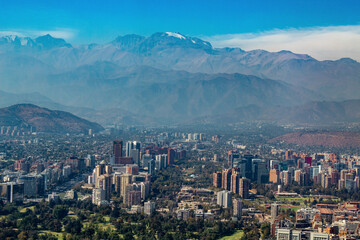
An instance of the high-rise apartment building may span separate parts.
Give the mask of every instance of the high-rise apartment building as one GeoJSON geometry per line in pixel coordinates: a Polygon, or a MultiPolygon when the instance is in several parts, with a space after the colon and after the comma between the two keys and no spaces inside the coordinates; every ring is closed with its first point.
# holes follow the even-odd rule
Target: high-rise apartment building
{"type": "Polygon", "coordinates": [[[234,193],[234,194],[238,194],[239,193],[239,189],[240,175],[238,172],[233,172],[231,176],[231,182],[230,191],[234,193]]]}
{"type": "Polygon", "coordinates": [[[130,184],[131,184],[132,180],[132,175],[130,174],[123,174],[121,175],[120,184],[121,182],[120,187],[120,194],[124,199],[126,196],[126,186],[130,184]]]}
{"type": "Polygon", "coordinates": [[[144,205],[144,214],[149,215],[153,214],[155,211],[155,206],[156,208],[155,202],[149,201],[147,202],[145,202],[144,205]]]}
{"type": "Polygon", "coordinates": [[[222,188],[224,188],[226,190],[230,190],[231,184],[231,178],[232,170],[230,169],[224,169],[222,172],[222,188]]]}
{"type": "Polygon", "coordinates": [[[103,189],[105,192],[105,200],[109,201],[111,197],[112,191],[112,176],[108,174],[103,174],[105,175],[102,175],[97,179],[98,183],[98,188],[103,189]]]}
{"type": "Polygon", "coordinates": [[[244,178],[244,177],[240,179],[239,184],[239,194],[243,199],[247,199],[249,198],[249,194],[250,180],[246,178],[244,178]]]}
{"type": "Polygon", "coordinates": [[[271,169],[269,175],[269,182],[276,184],[280,183],[279,182],[279,170],[275,169],[271,169]]]}
{"type": "Polygon", "coordinates": [[[217,194],[217,204],[220,206],[225,207],[223,208],[228,208],[232,206],[232,192],[225,190],[221,191],[220,190],[217,194]]]}
{"type": "Polygon", "coordinates": [[[237,218],[239,220],[241,219],[242,215],[242,200],[237,198],[233,200],[233,216],[237,218]]]}
{"type": "Polygon", "coordinates": [[[213,186],[217,188],[221,188],[222,186],[222,173],[220,172],[217,172],[213,173],[213,186]]]}
{"type": "Polygon", "coordinates": [[[136,191],[132,190],[134,191],[130,191],[128,195],[128,199],[127,203],[128,207],[130,207],[134,205],[140,205],[141,203],[141,193],[140,191],[136,191]]]}
{"type": "Polygon", "coordinates": [[[92,192],[92,203],[96,205],[101,205],[103,201],[107,200],[106,199],[106,195],[105,190],[98,188],[94,188],[92,192]]]}
{"type": "Polygon", "coordinates": [[[271,223],[274,223],[278,215],[279,211],[279,205],[277,203],[273,203],[272,205],[271,203],[271,223]]]}

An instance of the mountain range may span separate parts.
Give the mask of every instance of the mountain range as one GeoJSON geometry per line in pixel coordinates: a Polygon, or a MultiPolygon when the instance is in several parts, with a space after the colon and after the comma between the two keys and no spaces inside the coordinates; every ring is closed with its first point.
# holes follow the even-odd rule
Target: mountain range
{"type": "MultiPolygon", "coordinates": [[[[118,37],[109,43],[101,44],[72,45],[63,40],[47,35],[33,39],[26,37],[10,36],[0,38],[0,91],[0,100],[5,92],[16,93],[17,97],[4,97],[13,103],[19,103],[17,98],[29,98],[29,94],[36,92],[36,99],[47,106],[51,103],[72,108],[71,112],[87,109],[83,115],[91,116],[95,111],[101,120],[101,112],[111,112],[114,119],[135,123],[164,122],[185,122],[194,119],[234,115],[242,119],[247,115],[251,119],[260,119],[283,120],[278,117],[263,117],[267,115],[274,115],[282,109],[295,112],[296,106],[319,106],[325,101],[327,106],[333,101],[340,102],[356,98],[360,87],[360,63],[346,58],[335,61],[319,61],[306,54],[296,54],[288,51],[272,52],[261,50],[245,51],[239,48],[214,48],[209,42],[177,33],[156,33],[147,37],[132,34],[118,37]]],[[[108,124],[118,121],[108,119],[108,124]]]]}

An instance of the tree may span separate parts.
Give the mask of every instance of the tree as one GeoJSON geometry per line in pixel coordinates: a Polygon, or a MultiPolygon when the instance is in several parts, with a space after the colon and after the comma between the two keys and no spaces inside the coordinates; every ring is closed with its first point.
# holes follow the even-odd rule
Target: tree
{"type": "Polygon", "coordinates": [[[59,232],[61,232],[62,228],[62,224],[61,223],[58,219],[53,219],[55,220],[52,220],[48,223],[47,228],[52,231],[59,232]]]}
{"type": "Polygon", "coordinates": [[[274,200],[275,198],[275,197],[272,191],[269,191],[264,195],[271,200],[274,200]]]}
{"type": "Polygon", "coordinates": [[[262,224],[260,228],[261,234],[261,236],[264,240],[265,239],[270,236],[270,224],[266,222],[262,223],[262,224]]]}
{"type": "Polygon", "coordinates": [[[130,232],[128,232],[123,235],[124,240],[133,240],[134,238],[133,234],[130,232]]]}
{"type": "Polygon", "coordinates": [[[53,210],[53,217],[56,219],[61,220],[65,217],[66,217],[68,213],[68,209],[65,207],[60,205],[56,205],[53,210]]]}
{"type": "Polygon", "coordinates": [[[82,226],[81,222],[78,220],[70,220],[65,226],[65,231],[72,234],[79,234],[81,232],[82,226]]]}
{"type": "Polygon", "coordinates": [[[34,230],[38,229],[37,228],[38,220],[36,216],[37,215],[32,214],[27,216],[22,220],[21,221],[19,225],[19,229],[23,231],[34,230]]]}
{"type": "Polygon", "coordinates": [[[39,239],[42,240],[57,240],[58,238],[51,234],[43,234],[39,236],[39,239]]]}
{"type": "Polygon", "coordinates": [[[94,234],[95,234],[95,230],[93,225],[86,227],[84,231],[84,234],[86,238],[92,239],[94,234]]]}

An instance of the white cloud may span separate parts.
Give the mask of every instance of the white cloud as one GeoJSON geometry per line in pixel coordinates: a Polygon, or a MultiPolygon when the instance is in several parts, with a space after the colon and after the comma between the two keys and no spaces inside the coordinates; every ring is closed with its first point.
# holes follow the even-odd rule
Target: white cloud
{"type": "Polygon", "coordinates": [[[360,25],[352,25],[350,26],[340,26],[318,27],[295,29],[277,29],[270,31],[259,33],[231,34],[227,35],[220,35],[208,37],[205,39],[213,44],[214,47],[238,47],[246,50],[263,49],[269,51],[275,51],[288,50],[297,53],[308,54],[320,60],[335,60],[340,58],[349,57],[358,61],[360,61],[360,25]]]}
{"type": "Polygon", "coordinates": [[[72,29],[62,29],[58,28],[60,29],[46,30],[24,30],[20,29],[12,30],[3,30],[5,31],[0,30],[0,37],[2,36],[15,35],[21,37],[32,37],[32,38],[49,34],[54,37],[56,38],[60,38],[64,39],[68,41],[74,38],[76,34],[76,30],[72,29]]]}

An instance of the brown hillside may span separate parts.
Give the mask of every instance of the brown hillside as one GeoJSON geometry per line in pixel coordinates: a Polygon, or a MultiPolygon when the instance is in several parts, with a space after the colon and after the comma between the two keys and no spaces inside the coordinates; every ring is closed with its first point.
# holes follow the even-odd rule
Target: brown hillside
{"type": "Polygon", "coordinates": [[[84,119],[78,117],[70,113],[62,111],[51,110],[46,108],[42,108],[35,105],[29,104],[20,104],[0,109],[0,126],[15,126],[19,127],[26,126],[30,126],[36,129],[37,132],[56,133],[87,133],[90,128],[94,132],[98,132],[103,130],[103,127],[96,123],[88,121],[84,119]]]}
{"type": "Polygon", "coordinates": [[[280,136],[270,140],[270,142],[280,142],[282,141],[289,144],[293,144],[309,146],[318,146],[341,147],[360,147],[360,133],[350,132],[294,132],[296,133],[291,133],[280,136]]]}

